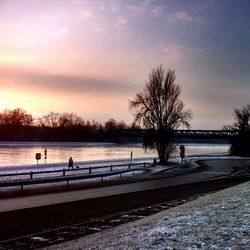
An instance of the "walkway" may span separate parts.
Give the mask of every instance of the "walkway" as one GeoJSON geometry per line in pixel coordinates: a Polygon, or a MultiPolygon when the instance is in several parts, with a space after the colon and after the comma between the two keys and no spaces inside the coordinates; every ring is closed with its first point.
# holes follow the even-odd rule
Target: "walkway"
{"type": "MultiPolygon", "coordinates": [[[[98,187],[96,188],[79,190],[57,193],[43,194],[26,197],[19,197],[6,199],[2,199],[0,203],[0,212],[16,210],[27,208],[37,207],[56,204],[65,203],[81,200],[85,200],[90,199],[116,195],[120,194],[131,193],[148,190],[163,188],[180,185],[204,181],[225,176],[228,177],[232,172],[233,167],[240,164],[239,160],[232,160],[228,159],[226,160],[210,160],[206,161],[207,169],[204,171],[195,173],[191,173],[186,175],[176,176],[164,178],[159,178],[132,183],[116,185],[114,186],[98,187]]],[[[157,169],[162,171],[163,173],[162,166],[157,169]]]]}
{"type": "Polygon", "coordinates": [[[173,199],[179,193],[180,194],[193,192],[192,189],[211,189],[207,182],[209,180],[220,180],[213,183],[213,186],[222,183],[221,178],[230,181],[234,166],[240,164],[245,164],[238,160],[228,160],[215,160],[205,161],[207,167],[204,171],[169,177],[164,177],[164,173],[154,176],[156,177],[148,176],[149,179],[141,180],[137,182],[99,187],[88,189],[77,190],[20,197],[1,199],[0,206],[0,218],[1,224],[0,231],[0,235],[5,238],[10,234],[17,233],[27,233],[34,230],[34,226],[39,229],[49,226],[55,226],[62,223],[66,224],[74,221],[83,220],[95,216],[104,216],[105,214],[118,212],[138,206],[143,206],[147,203],[149,205],[155,203],[160,202],[168,196],[173,199]],[[184,187],[180,185],[190,185],[184,187]]]}

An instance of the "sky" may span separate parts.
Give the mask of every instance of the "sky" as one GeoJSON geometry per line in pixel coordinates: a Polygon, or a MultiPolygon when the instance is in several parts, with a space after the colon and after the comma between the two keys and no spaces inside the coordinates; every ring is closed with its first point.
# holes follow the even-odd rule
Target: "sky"
{"type": "Polygon", "coordinates": [[[102,122],[112,118],[130,123],[134,120],[132,114],[128,109],[129,100],[133,99],[136,93],[142,91],[151,69],[161,65],[166,69],[175,69],[176,81],[182,88],[181,96],[187,108],[193,111],[192,129],[220,129],[223,125],[233,123],[233,110],[250,103],[250,1],[246,0],[205,1],[197,0],[98,0],[0,0],[0,111],[20,107],[35,117],[40,117],[51,112],[72,112],[82,116],[84,120],[96,120],[102,122]]]}

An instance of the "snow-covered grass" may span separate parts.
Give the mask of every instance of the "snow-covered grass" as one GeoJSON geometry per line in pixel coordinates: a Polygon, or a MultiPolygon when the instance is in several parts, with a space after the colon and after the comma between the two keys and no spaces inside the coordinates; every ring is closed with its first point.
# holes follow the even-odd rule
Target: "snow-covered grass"
{"type": "MultiPolygon", "coordinates": [[[[1,166],[0,170],[0,174],[9,173],[20,173],[30,171],[49,171],[67,169],[68,167],[68,163],[66,162],[64,163],[37,164],[29,165],[7,166],[1,166]]],[[[88,161],[75,162],[73,166],[79,166],[80,168],[91,167],[102,166],[106,166],[122,164],[127,164],[131,163],[131,161],[128,157],[123,159],[116,159],[88,161]]],[[[153,163],[153,158],[145,157],[142,157],[138,158],[134,158],[132,162],[132,163],[140,163],[144,162],[149,163],[153,163]]]]}
{"type": "Polygon", "coordinates": [[[74,240],[50,247],[49,249],[249,249],[250,243],[250,181],[243,184],[205,196],[196,200],[145,218],[135,222],[130,223],[99,233],[74,240]]]}

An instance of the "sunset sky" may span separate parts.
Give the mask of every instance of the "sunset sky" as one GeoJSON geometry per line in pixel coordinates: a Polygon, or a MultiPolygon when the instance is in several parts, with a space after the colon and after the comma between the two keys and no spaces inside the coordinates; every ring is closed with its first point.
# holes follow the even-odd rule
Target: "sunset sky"
{"type": "Polygon", "coordinates": [[[250,0],[205,1],[197,0],[147,1],[133,0],[102,0],[98,1],[72,0],[0,0],[0,111],[20,107],[37,118],[52,111],[59,112],[73,112],[82,116],[84,120],[93,119],[103,122],[111,117],[131,123],[133,118],[128,109],[128,100],[133,98],[135,94],[143,89],[150,70],[162,64],[164,68],[175,69],[178,83],[182,89],[182,97],[187,107],[192,109],[194,118],[191,124],[193,129],[219,129],[224,125],[232,122],[233,109],[250,103],[250,0]]]}

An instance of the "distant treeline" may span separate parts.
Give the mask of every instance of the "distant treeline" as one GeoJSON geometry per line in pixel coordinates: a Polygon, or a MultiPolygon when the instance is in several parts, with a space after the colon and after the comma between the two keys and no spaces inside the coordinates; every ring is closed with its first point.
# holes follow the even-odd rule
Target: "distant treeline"
{"type": "MultiPolygon", "coordinates": [[[[83,118],[75,113],[66,113],[68,112],[60,113],[52,112],[37,119],[34,119],[32,115],[27,113],[26,111],[20,108],[12,110],[7,110],[7,109],[0,113],[0,140],[7,141],[107,141],[114,140],[115,136],[117,137],[117,131],[114,137],[114,131],[118,130],[139,128],[133,125],[129,125],[122,121],[118,121],[111,119],[103,123],[95,121],[84,121],[83,118]]],[[[118,142],[120,138],[116,138],[118,142]]]]}

